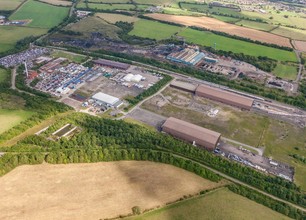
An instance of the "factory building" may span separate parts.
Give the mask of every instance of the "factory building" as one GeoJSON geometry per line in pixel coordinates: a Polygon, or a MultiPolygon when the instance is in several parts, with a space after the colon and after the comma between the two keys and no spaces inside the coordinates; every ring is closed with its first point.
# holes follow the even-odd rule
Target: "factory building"
{"type": "Polygon", "coordinates": [[[98,104],[102,106],[104,106],[108,108],[111,107],[117,108],[121,106],[123,103],[119,98],[100,92],[92,96],[92,99],[98,104]]]}
{"type": "Polygon", "coordinates": [[[242,109],[249,110],[251,109],[254,101],[254,99],[250,98],[220,89],[205,85],[199,85],[196,90],[196,95],[202,97],[221,102],[230,105],[237,107],[242,109]]]}
{"type": "Polygon", "coordinates": [[[182,90],[187,92],[191,92],[194,93],[196,91],[197,85],[196,85],[186,82],[176,80],[172,82],[171,81],[170,87],[171,87],[182,90]]]}
{"type": "Polygon", "coordinates": [[[186,48],[182,50],[181,51],[172,53],[167,56],[167,59],[174,62],[182,63],[188,65],[195,65],[199,63],[205,56],[205,54],[204,53],[192,48],[186,48]]]}
{"type": "Polygon", "coordinates": [[[94,61],[93,62],[98,65],[105,66],[118,69],[126,70],[131,66],[128,64],[119,62],[108,60],[103,59],[99,59],[94,61]]]}
{"type": "Polygon", "coordinates": [[[197,146],[202,147],[208,150],[213,151],[216,147],[220,139],[221,135],[221,134],[202,127],[171,117],[166,120],[166,121],[162,126],[162,130],[167,133],[179,139],[181,139],[191,143],[197,146]]]}

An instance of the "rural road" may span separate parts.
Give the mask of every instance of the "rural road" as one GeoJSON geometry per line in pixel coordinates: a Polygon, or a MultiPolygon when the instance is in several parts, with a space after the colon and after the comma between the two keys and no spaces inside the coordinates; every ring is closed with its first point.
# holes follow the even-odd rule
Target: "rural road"
{"type": "Polygon", "coordinates": [[[15,89],[14,90],[16,89],[15,83],[16,77],[16,68],[15,66],[12,70],[11,79],[11,89],[15,89]]]}

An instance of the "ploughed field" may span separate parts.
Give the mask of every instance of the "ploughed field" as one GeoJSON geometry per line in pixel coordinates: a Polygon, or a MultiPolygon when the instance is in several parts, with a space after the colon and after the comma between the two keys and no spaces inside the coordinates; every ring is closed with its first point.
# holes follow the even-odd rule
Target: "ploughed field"
{"type": "Polygon", "coordinates": [[[147,14],[146,16],[159,20],[171,22],[180,24],[188,26],[195,26],[208,29],[227,33],[232,35],[236,35],[242,37],[267,43],[279,45],[281,46],[292,47],[288,38],[283,37],[268,33],[231,24],[212,18],[206,17],[181,16],[176,15],[160,14],[147,14]]]}
{"type": "Polygon", "coordinates": [[[25,165],[17,168],[0,178],[0,219],[45,219],[99,219],[112,218],[121,215],[126,215],[132,212],[132,207],[138,206],[143,210],[161,206],[177,200],[185,195],[195,194],[202,190],[213,188],[219,185],[187,171],[168,165],[150,162],[124,161],[118,162],[110,162],[86,164],[50,165],[51,164],[31,165],[25,165]]]}

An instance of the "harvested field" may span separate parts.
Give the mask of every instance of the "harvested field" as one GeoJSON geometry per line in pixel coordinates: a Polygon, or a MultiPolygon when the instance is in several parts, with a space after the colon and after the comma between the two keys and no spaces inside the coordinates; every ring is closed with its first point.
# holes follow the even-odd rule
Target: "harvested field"
{"type": "Polygon", "coordinates": [[[296,49],[301,51],[306,52],[306,41],[295,41],[297,40],[293,41],[293,43],[296,49]]]}
{"type": "Polygon", "coordinates": [[[109,162],[90,164],[79,164],[57,165],[44,164],[38,165],[27,165],[19,167],[15,169],[6,175],[0,178],[0,210],[0,219],[72,219],[102,219],[115,217],[121,214],[124,215],[131,213],[132,206],[138,206],[143,210],[159,206],[178,199],[185,195],[194,194],[204,189],[213,188],[220,185],[204,179],[191,173],[173,166],[150,162],[123,161],[119,162],[109,162]]]}
{"type": "Polygon", "coordinates": [[[72,4],[72,2],[71,1],[63,0],[40,0],[38,1],[54,5],[61,6],[71,6],[72,4]]]}
{"type": "Polygon", "coordinates": [[[154,19],[182,24],[188,26],[195,26],[205,28],[212,30],[224,32],[233,35],[242,36],[240,37],[248,38],[259,41],[288,47],[292,47],[289,40],[287,38],[264,32],[252,29],[231,24],[212,18],[206,17],[179,16],[175,15],[159,14],[147,14],[146,16],[150,17],[154,19]]]}

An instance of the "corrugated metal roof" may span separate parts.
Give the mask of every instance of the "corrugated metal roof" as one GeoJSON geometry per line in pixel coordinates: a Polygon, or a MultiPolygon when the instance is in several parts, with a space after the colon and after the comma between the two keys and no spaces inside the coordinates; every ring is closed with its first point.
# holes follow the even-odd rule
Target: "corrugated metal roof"
{"type": "Polygon", "coordinates": [[[127,69],[131,66],[128,64],[119,62],[103,59],[97,59],[99,60],[95,60],[94,63],[98,64],[112,67],[122,69],[127,69]]]}
{"type": "Polygon", "coordinates": [[[228,104],[235,105],[239,107],[247,108],[251,108],[254,101],[254,99],[250,98],[240,95],[230,92],[217,88],[205,85],[199,85],[196,90],[196,94],[202,94],[212,97],[216,98],[217,101],[222,101],[228,104]]]}
{"type": "Polygon", "coordinates": [[[171,130],[175,132],[174,136],[176,136],[182,139],[192,142],[192,141],[196,141],[196,144],[205,145],[203,146],[210,149],[210,150],[214,148],[218,142],[219,139],[221,135],[220,133],[204,128],[193,124],[170,116],[162,126],[163,130],[171,134],[171,130]]]}
{"type": "Polygon", "coordinates": [[[94,99],[98,101],[100,101],[110,105],[114,105],[116,102],[120,101],[119,98],[114,97],[104,93],[100,92],[98,93],[97,93],[93,96],[91,97],[94,99]]]}

